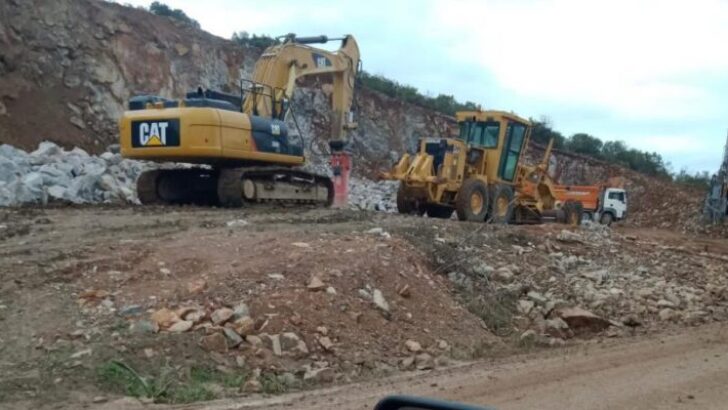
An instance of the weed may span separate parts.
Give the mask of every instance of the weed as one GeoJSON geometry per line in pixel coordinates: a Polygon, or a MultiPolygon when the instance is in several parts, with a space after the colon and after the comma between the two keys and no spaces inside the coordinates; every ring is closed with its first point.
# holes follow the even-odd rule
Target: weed
{"type": "Polygon", "coordinates": [[[187,384],[181,385],[173,389],[170,394],[170,401],[174,403],[190,403],[200,401],[206,401],[215,399],[217,395],[202,384],[192,383],[194,384],[187,384]]]}
{"type": "Polygon", "coordinates": [[[169,367],[165,367],[158,377],[142,376],[130,366],[120,361],[112,360],[101,365],[97,371],[100,383],[110,389],[116,391],[135,397],[144,397],[152,399],[156,401],[166,396],[169,387],[173,381],[173,372],[169,367]]]}
{"type": "Polygon", "coordinates": [[[262,392],[268,394],[281,394],[286,392],[287,388],[285,384],[273,373],[262,373],[259,379],[261,386],[262,392]]]}
{"type": "Polygon", "coordinates": [[[191,384],[200,383],[216,383],[228,388],[239,387],[248,379],[248,373],[244,371],[242,372],[225,373],[209,367],[199,367],[195,366],[190,369],[189,379],[191,384]]]}
{"type": "Polygon", "coordinates": [[[466,306],[469,311],[479,317],[492,332],[499,336],[505,336],[511,334],[513,330],[512,325],[512,318],[516,308],[517,294],[506,290],[498,290],[479,295],[472,295],[466,306]]]}

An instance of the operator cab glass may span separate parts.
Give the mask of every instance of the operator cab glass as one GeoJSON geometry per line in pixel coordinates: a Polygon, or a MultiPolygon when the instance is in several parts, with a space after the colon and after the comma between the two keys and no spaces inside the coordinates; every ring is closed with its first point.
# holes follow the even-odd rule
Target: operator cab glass
{"type": "Polygon", "coordinates": [[[499,177],[506,181],[513,181],[516,172],[517,166],[521,153],[525,136],[526,129],[526,125],[515,122],[509,122],[506,131],[506,140],[501,157],[501,162],[499,168],[499,177]]]}
{"type": "Polygon", "coordinates": [[[496,148],[498,145],[498,138],[500,130],[500,123],[493,121],[484,122],[482,121],[463,121],[459,123],[459,138],[471,145],[477,146],[483,148],[496,148]]]}

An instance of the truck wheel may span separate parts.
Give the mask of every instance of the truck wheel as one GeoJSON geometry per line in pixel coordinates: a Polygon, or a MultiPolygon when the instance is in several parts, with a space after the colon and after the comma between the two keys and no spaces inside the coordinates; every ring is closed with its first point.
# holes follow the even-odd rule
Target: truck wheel
{"type": "Polygon", "coordinates": [[[512,218],[514,209],[513,198],[514,196],[512,187],[504,184],[500,184],[493,187],[491,197],[492,199],[490,213],[490,219],[493,223],[500,224],[506,224],[510,222],[512,218]]]}
{"type": "Polygon", "coordinates": [[[488,210],[488,194],[486,185],[482,181],[475,179],[468,179],[462,185],[458,193],[456,200],[455,209],[459,220],[464,221],[484,221],[488,210]]]}
{"type": "Polygon", "coordinates": [[[582,219],[583,206],[581,202],[575,201],[566,201],[562,209],[564,210],[565,216],[565,223],[572,226],[577,226],[581,225],[582,219]]]}
{"type": "Polygon", "coordinates": [[[452,216],[453,208],[445,206],[437,205],[428,205],[426,209],[427,215],[432,218],[448,219],[452,216]]]}
{"type": "Polygon", "coordinates": [[[607,212],[602,214],[600,219],[600,223],[603,225],[610,226],[613,221],[613,217],[612,214],[607,212]]]}

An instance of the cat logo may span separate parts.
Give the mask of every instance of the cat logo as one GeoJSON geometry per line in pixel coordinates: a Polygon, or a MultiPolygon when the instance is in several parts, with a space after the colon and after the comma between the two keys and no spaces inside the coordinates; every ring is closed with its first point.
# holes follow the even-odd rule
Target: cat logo
{"type": "Polygon", "coordinates": [[[166,122],[144,122],[139,124],[139,141],[142,146],[163,146],[167,145],[166,130],[169,124],[166,122]]]}
{"type": "Polygon", "coordinates": [[[331,61],[325,56],[320,54],[314,53],[312,53],[312,57],[315,65],[318,69],[319,68],[331,67],[332,65],[331,61]]]}
{"type": "Polygon", "coordinates": [[[280,124],[272,124],[270,125],[271,135],[280,135],[281,131],[280,124]]]}
{"type": "Polygon", "coordinates": [[[156,147],[179,146],[179,120],[175,119],[167,120],[143,121],[132,121],[132,146],[136,148],[147,147],[156,147]]]}

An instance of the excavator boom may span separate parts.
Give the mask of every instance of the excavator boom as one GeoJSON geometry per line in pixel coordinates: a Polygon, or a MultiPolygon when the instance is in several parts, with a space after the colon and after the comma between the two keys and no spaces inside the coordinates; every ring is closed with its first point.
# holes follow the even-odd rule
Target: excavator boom
{"type": "Polygon", "coordinates": [[[243,112],[264,117],[276,117],[285,113],[284,102],[291,99],[298,79],[302,77],[328,75],[332,76],[332,125],[329,140],[344,142],[346,131],[355,127],[350,110],[353,99],[355,79],[360,59],[358,45],[352,36],[348,35],[342,38],[339,50],[333,52],[309,46],[309,44],[332,41],[325,36],[295,38],[297,37],[288,34],[282,44],[270,47],[265,50],[255,65],[252,80],[255,84],[260,84],[264,92],[273,98],[260,98],[255,92],[249,93],[244,102],[243,112]]]}

